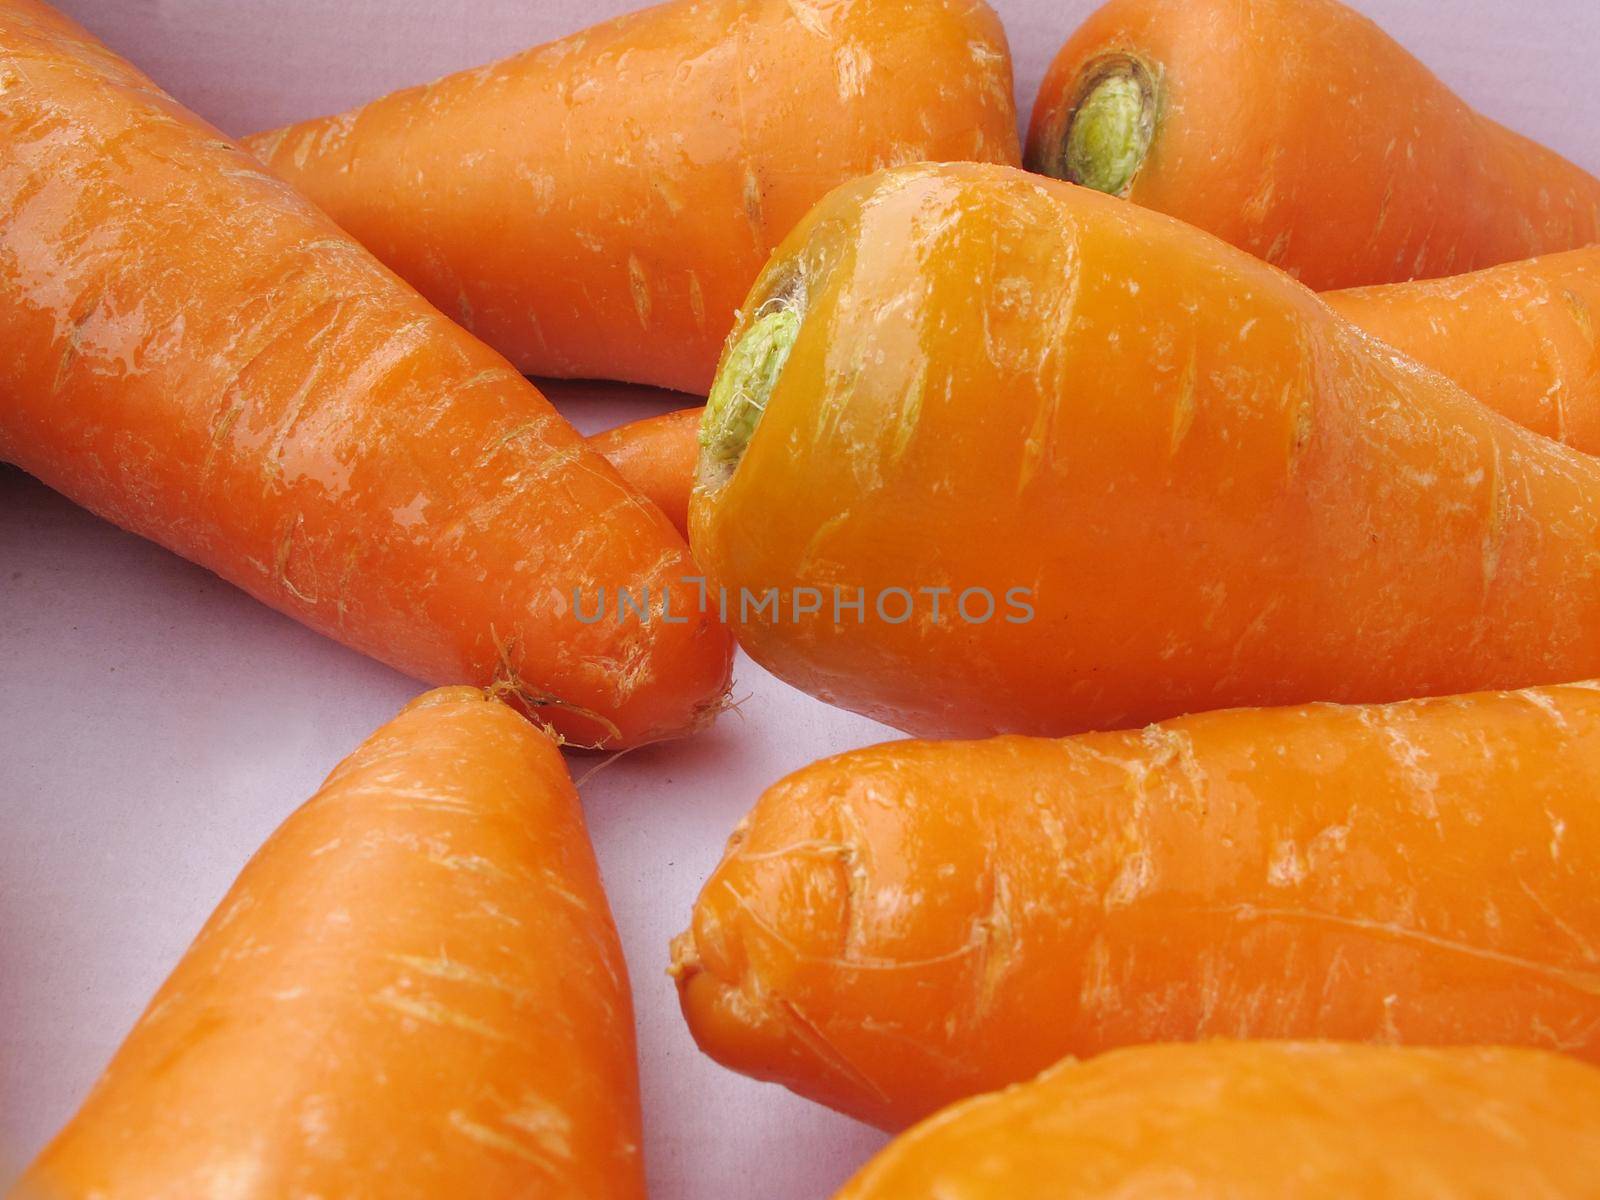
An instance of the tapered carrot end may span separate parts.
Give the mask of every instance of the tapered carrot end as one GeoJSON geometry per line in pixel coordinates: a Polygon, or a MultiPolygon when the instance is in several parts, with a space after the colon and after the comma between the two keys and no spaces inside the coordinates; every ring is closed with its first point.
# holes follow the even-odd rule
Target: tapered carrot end
{"type": "Polygon", "coordinates": [[[438,707],[463,703],[486,702],[491,698],[484,689],[463,685],[455,685],[436,688],[417,696],[404,706],[401,711],[402,715],[421,709],[438,707]]]}
{"type": "Polygon", "coordinates": [[[720,927],[714,914],[702,909],[696,913],[694,929],[678,936],[672,941],[669,974],[675,982],[685,1020],[701,1050],[730,1069],[762,1080],[786,1082],[790,1074],[785,1068],[804,1057],[803,1049],[794,1043],[790,1009],[759,991],[742,962],[744,950],[735,933],[720,927]]]}
{"type": "Polygon", "coordinates": [[[1086,66],[1076,87],[1062,94],[1071,101],[1038,124],[1027,148],[1026,161],[1028,169],[1116,196],[1126,196],[1149,156],[1160,106],[1159,73],[1138,58],[1123,53],[1099,57],[1086,66]]]}

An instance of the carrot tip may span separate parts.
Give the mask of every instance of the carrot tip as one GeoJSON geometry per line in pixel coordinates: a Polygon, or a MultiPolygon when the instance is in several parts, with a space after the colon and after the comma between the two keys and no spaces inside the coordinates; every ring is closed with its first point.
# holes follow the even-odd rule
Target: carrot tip
{"type": "Polygon", "coordinates": [[[725,482],[737,467],[760,420],[798,334],[802,319],[792,300],[783,300],[758,315],[730,350],[719,371],[707,401],[700,432],[699,484],[707,487],[725,482]]]}
{"type": "Polygon", "coordinates": [[[1103,56],[1085,67],[1075,102],[1067,114],[1065,131],[1036,147],[1034,170],[1115,196],[1125,196],[1147,160],[1155,130],[1159,96],[1157,75],[1143,61],[1125,54],[1103,56]]]}

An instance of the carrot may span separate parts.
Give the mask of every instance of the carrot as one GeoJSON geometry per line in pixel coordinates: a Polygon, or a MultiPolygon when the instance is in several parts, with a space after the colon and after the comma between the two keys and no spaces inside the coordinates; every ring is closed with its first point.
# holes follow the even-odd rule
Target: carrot
{"type": "MultiPolygon", "coordinates": [[[[1600,453],[1600,261],[1600,248],[1587,248],[1493,268],[1463,276],[1329,292],[1322,297],[1336,312],[1420,363],[1448,376],[1476,399],[1527,428],[1588,453],[1600,453]]],[[[701,409],[687,409],[621,426],[588,439],[635,486],[687,534],[687,512],[694,476],[701,409]]]]}
{"type": "MultiPolygon", "coordinates": [[[[1600,275],[1596,274],[1597,251],[1585,249],[1507,265],[1464,276],[1325,293],[1322,298],[1341,315],[1418,362],[1450,377],[1473,397],[1525,427],[1587,453],[1600,455],[1600,343],[1595,340],[1596,314],[1600,312],[1600,275]]],[[[701,409],[687,409],[626,424],[589,438],[590,443],[687,536],[687,512],[695,475],[701,409]]]]}
{"type": "Polygon", "coordinates": [[[1083,1064],[1067,1062],[1025,1087],[977,1099],[942,1114],[893,1143],[836,1196],[836,1200],[894,1200],[914,1196],[959,1196],[964,1200],[1152,1200],[1183,1195],[1248,1200],[1400,1200],[1421,1195],[1437,1200],[1480,1200],[1489,1196],[1589,1200],[1600,1177],[1600,1072],[1553,1054],[1501,1049],[1432,1051],[1329,1045],[1218,1043],[1204,1046],[1162,1046],[1123,1051],[1083,1064]]]}
{"type": "Polygon", "coordinates": [[[625,966],[575,793],[554,743],[509,709],[473,689],[452,687],[422,696],[359,747],[257,853],[127,1038],[80,1111],[33,1165],[23,1185],[60,1200],[95,1197],[499,1197],[644,1198],[634,1031],[625,966]]]}
{"type": "Polygon", "coordinates": [[[1204,709],[1325,699],[1367,703],[1600,675],[1600,463],[1508,424],[1437,375],[1416,368],[1355,330],[1292,279],[1192,228],[1085,189],[999,167],[923,165],[885,173],[834,192],[792,235],[753,290],[710,402],[690,539],[745,650],[796,687],[923,736],[1050,735],[1132,726],[1204,709]]]}
{"type": "Polygon", "coordinates": [[[1134,731],[1053,740],[1008,737],[969,743],[905,742],[841,755],[795,773],[769,790],[732,838],[672,953],[684,1014],[699,1045],[720,1062],[885,1127],[901,1127],[952,1101],[1027,1079],[1059,1059],[1143,1043],[1220,1037],[1538,1046],[1600,1063],[1600,898],[1592,884],[1600,861],[1600,683],[1363,707],[1320,706],[1213,713],[1134,731]]]}
{"type": "Polygon", "coordinates": [[[658,507],[680,533],[687,537],[689,496],[699,451],[698,437],[703,410],[697,406],[631,422],[589,437],[589,446],[608,460],[627,482],[658,507]]]}
{"type": "Polygon", "coordinates": [[[625,619],[575,620],[575,594],[592,615],[599,589],[649,590],[655,607],[680,577],[698,574],[680,538],[504,360],[437,313],[302,199],[69,21],[34,0],[0,0],[0,56],[6,102],[0,120],[0,456],[108,519],[188,557],[313,628],[426,681],[500,684],[575,742],[629,745],[694,728],[721,702],[732,656],[726,634],[678,587],[673,624],[625,619]]]}
{"type": "Polygon", "coordinates": [[[1591,454],[1600,450],[1600,246],[1497,267],[1462,277],[1328,293],[1323,297],[1336,311],[1415,360],[1452,378],[1474,397],[1526,427],[1591,454]]]}
{"type": "Polygon", "coordinates": [[[528,373],[651,383],[705,394],[736,307],[777,242],[831,186],[885,165],[925,159],[972,159],[1017,164],[1019,154],[1008,48],[1000,21],[983,0],[677,0],[616,19],[485,67],[388,96],[348,113],[258,135],[245,144],[414,285],[528,373]]]}
{"type": "Polygon", "coordinates": [[[1296,274],[1311,287],[1326,289],[1456,274],[1600,241],[1600,181],[1565,159],[1475,112],[1375,24],[1336,0],[1110,0],[1065,44],[1045,75],[1031,119],[1025,162],[1034,170],[1102,190],[1181,218],[1296,274]]]}

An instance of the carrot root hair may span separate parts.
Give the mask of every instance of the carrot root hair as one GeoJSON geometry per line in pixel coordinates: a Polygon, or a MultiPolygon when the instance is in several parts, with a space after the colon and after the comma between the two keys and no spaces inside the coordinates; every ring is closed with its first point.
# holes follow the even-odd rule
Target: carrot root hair
{"type": "MultiPolygon", "coordinates": [[[[731,711],[743,719],[742,707],[749,695],[736,700],[727,693],[715,700],[702,705],[696,712],[690,728],[690,736],[709,728],[723,713],[731,711]]],[[[591,778],[626,756],[649,747],[678,740],[678,734],[642,742],[617,750],[591,767],[581,776],[574,778],[574,785],[580,793],[591,778]]],[[[566,748],[591,749],[588,747],[571,747],[566,748]]]]}
{"type": "MultiPolygon", "coordinates": [[[[491,699],[509,700],[561,748],[597,752],[607,748],[608,743],[620,736],[620,730],[616,724],[599,712],[530,685],[516,670],[513,664],[514,643],[503,642],[491,625],[490,632],[494,642],[498,663],[494,679],[484,690],[491,699]],[[572,741],[538,716],[540,709],[555,709],[594,723],[602,733],[593,743],[572,741]]],[[[695,718],[695,729],[701,728],[700,718],[695,718]]]]}

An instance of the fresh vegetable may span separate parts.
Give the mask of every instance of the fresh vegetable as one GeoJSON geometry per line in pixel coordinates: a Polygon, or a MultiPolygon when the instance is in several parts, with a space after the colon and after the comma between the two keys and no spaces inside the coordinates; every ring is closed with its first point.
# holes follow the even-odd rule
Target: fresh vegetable
{"type": "Polygon", "coordinates": [[[1502,266],[1460,277],[1329,293],[1323,297],[1336,311],[1415,360],[1452,378],[1474,397],[1526,427],[1591,454],[1600,450],[1600,246],[1502,266]]]}
{"type": "Polygon", "coordinates": [[[1516,427],[1353,329],[1289,277],[1185,225],[1085,189],[991,165],[919,165],[881,174],[833,192],[789,238],[752,292],[708,405],[690,539],[743,646],[762,664],[808,692],[921,735],[1058,734],[1132,726],[1211,708],[1334,700],[1367,703],[1600,675],[1600,463],[1516,427]]]}
{"type": "MultiPolygon", "coordinates": [[[[1493,268],[1463,276],[1325,293],[1322,298],[1341,315],[1415,360],[1450,377],[1476,399],[1531,430],[1591,454],[1600,450],[1600,248],[1587,248],[1493,268]]],[[[688,409],[630,423],[590,438],[590,443],[682,530],[687,532],[687,512],[695,471],[701,409],[688,409]]]]}
{"type": "Polygon", "coordinates": [[[907,1197],[958,1197],[962,1200],[1168,1200],[1177,1196],[1257,1200],[1412,1200],[1483,1200],[1488,1197],[1541,1197],[1545,1200],[1589,1200],[1600,1177],[1600,1071],[1553,1054],[1503,1049],[1419,1050],[1320,1044],[1214,1043],[1202,1046],[1154,1046],[1119,1052],[1085,1063],[1064,1063],[1031,1084],[956,1106],[890,1144],[835,1200],[902,1200],[907,1197]]]}
{"type": "Polygon", "coordinates": [[[883,166],[928,158],[1017,162],[1019,156],[1009,54],[1000,20],[982,0],[677,0],[616,19],[485,67],[379,99],[355,111],[256,136],[246,144],[423,293],[531,374],[630,380],[705,393],[739,302],[778,241],[831,186],[883,166]]]}
{"type": "Polygon", "coordinates": [[[190,558],[313,628],[426,681],[496,684],[579,744],[631,745],[696,728],[722,702],[732,656],[727,635],[677,580],[698,574],[680,538],[505,361],[440,315],[307,203],[76,26],[33,0],[0,0],[0,342],[0,456],[108,519],[190,558]],[[675,623],[617,618],[616,591],[649,591],[653,608],[670,589],[675,623]],[[593,614],[605,588],[607,618],[580,622],[574,609],[593,614]]]}
{"type": "Polygon", "coordinates": [[[699,448],[698,439],[703,409],[689,408],[631,422],[589,437],[590,447],[605,457],[629,484],[654,503],[681,533],[687,537],[688,505],[699,448]]]}
{"type": "Polygon", "coordinates": [[[1600,805],[1600,684],[1365,706],[1215,712],[1134,731],[1052,740],[1009,737],[971,743],[902,742],[842,755],[801,770],[769,790],[735,834],[672,952],[683,1009],[698,1044],[716,1060],[882,1126],[901,1127],[952,1101],[1026,1079],[1068,1054],[1086,1056],[1133,1044],[1221,1037],[1534,1046],[1600,1062],[1600,805]]]}
{"type": "Polygon", "coordinates": [[[450,688],[421,697],[358,748],[257,853],[122,1046],[78,1114],[35,1163],[23,1184],[51,1198],[308,1197],[644,1199],[634,1030],[626,971],[577,798],[555,744],[508,708],[471,688],[450,688]]]}
{"type": "Polygon", "coordinates": [[[1336,0],[1110,0],[1065,44],[1045,75],[1031,121],[1025,161],[1034,170],[1121,196],[1192,223],[1299,276],[1311,287],[1325,289],[1449,275],[1600,242],[1600,180],[1551,151],[1475,112],[1370,20],[1336,0]]]}

